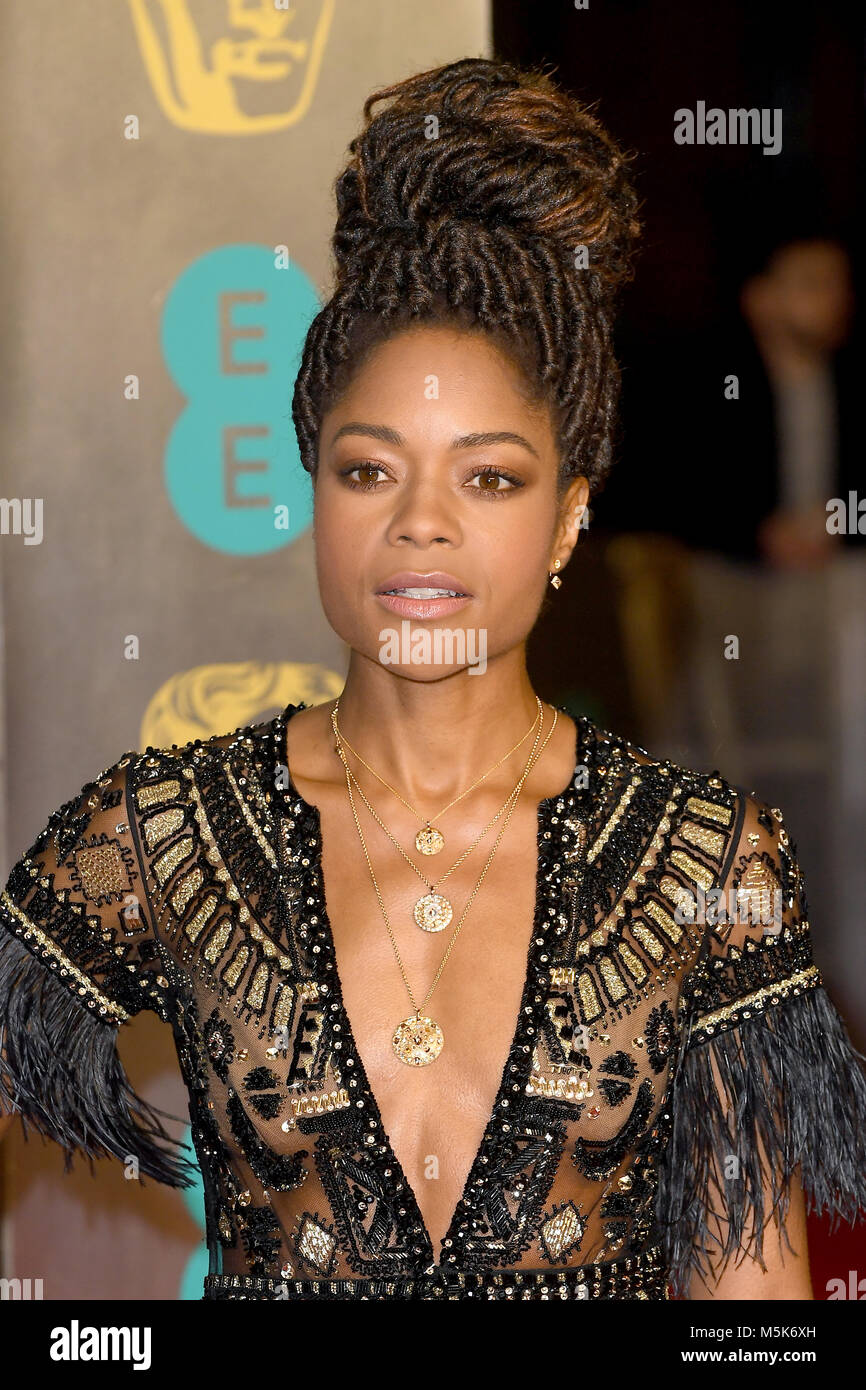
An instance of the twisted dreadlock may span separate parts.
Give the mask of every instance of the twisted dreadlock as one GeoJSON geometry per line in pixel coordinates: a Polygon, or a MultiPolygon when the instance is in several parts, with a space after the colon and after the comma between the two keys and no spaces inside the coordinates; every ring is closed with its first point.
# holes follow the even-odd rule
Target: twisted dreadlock
{"type": "Polygon", "coordinates": [[[561,451],[560,488],[573,476],[586,475],[591,495],[598,491],[613,462],[621,375],[612,348],[612,328],[620,286],[631,277],[631,245],[642,229],[624,155],[588,109],[556,87],[544,73],[493,60],[463,59],[376,91],[364,102],[364,129],[349,145],[351,158],[336,183],[337,220],[332,242],[337,274],[333,296],[310,325],[294,390],[293,413],[303,466],[316,476],[320,422],[374,346],[411,324],[449,323],[488,335],[522,368],[532,398],[550,406],[561,451]],[[373,106],[387,99],[391,105],[372,116],[373,106]]]}

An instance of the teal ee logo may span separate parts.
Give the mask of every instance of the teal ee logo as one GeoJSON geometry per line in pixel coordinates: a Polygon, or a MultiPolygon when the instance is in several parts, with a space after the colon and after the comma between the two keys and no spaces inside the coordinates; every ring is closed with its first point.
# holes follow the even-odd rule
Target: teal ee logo
{"type": "Polygon", "coordinates": [[[260,244],[239,244],[206,253],[183,272],[166,301],[161,328],[161,346],[170,376],[187,400],[167,443],[165,462],[166,489],[179,518],[199,540],[217,550],[239,555],[270,553],[290,543],[312,523],[312,494],[308,475],[301,466],[291,413],[291,394],[306,331],[321,306],[311,281],[291,260],[260,244]]]}
{"type": "MultiPolygon", "coordinates": [[[[205,1195],[201,1172],[198,1168],[196,1180],[192,1186],[180,1189],[180,1194],[190,1216],[202,1234],[202,1240],[192,1252],[183,1271],[178,1297],[181,1301],[201,1300],[205,1279],[210,1269],[210,1257],[206,1237],[205,1195]]],[[[182,1136],[182,1144],[192,1146],[191,1126],[187,1126],[182,1136]]]]}

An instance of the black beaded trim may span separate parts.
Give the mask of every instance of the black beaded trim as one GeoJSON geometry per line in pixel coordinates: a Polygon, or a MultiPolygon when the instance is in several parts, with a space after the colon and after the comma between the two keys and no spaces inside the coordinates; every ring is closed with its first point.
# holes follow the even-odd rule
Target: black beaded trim
{"type": "Polygon", "coordinates": [[[292,1300],[337,1299],[385,1300],[480,1299],[490,1301],[592,1300],[669,1300],[668,1274],[659,1245],[637,1255],[615,1262],[604,1262],[565,1270],[536,1269],[490,1270],[483,1273],[452,1271],[439,1266],[416,1278],[278,1279],[229,1274],[205,1276],[203,1300],[252,1299],[292,1300]]]}
{"type": "Polygon", "coordinates": [[[808,922],[804,920],[784,925],[778,936],[766,935],[759,939],[747,938],[741,951],[731,951],[725,957],[706,954],[684,984],[684,995],[693,1000],[694,1013],[688,1035],[688,1047],[696,1045],[738,1026],[742,1022],[804,991],[821,986],[823,979],[813,960],[812,943],[808,922]]]}
{"type": "Polygon", "coordinates": [[[763,1013],[769,1008],[809,990],[824,987],[824,982],[818,966],[812,965],[787,979],[761,988],[729,1005],[695,1020],[692,1025],[689,1037],[690,1045],[695,1045],[706,1041],[713,1036],[723,1033],[740,1026],[741,1022],[763,1013]]]}

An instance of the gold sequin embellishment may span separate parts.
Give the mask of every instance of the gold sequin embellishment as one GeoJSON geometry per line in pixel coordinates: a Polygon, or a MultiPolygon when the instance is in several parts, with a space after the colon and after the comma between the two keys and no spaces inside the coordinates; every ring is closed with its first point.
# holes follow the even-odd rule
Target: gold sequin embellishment
{"type": "Polygon", "coordinates": [[[129,890],[130,882],[124,864],[120,845],[116,840],[105,844],[81,849],[76,852],[75,860],[84,896],[95,902],[114,894],[121,894],[129,890]]]}

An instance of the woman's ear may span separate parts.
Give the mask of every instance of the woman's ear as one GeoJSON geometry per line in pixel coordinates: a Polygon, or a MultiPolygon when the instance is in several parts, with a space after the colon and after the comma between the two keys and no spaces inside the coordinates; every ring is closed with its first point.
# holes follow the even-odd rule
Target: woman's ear
{"type": "Polygon", "coordinates": [[[580,529],[588,507],[589,495],[589,485],[585,476],[581,475],[572,480],[560,503],[560,515],[551,560],[560,559],[562,568],[566,565],[577,542],[580,529]]]}

